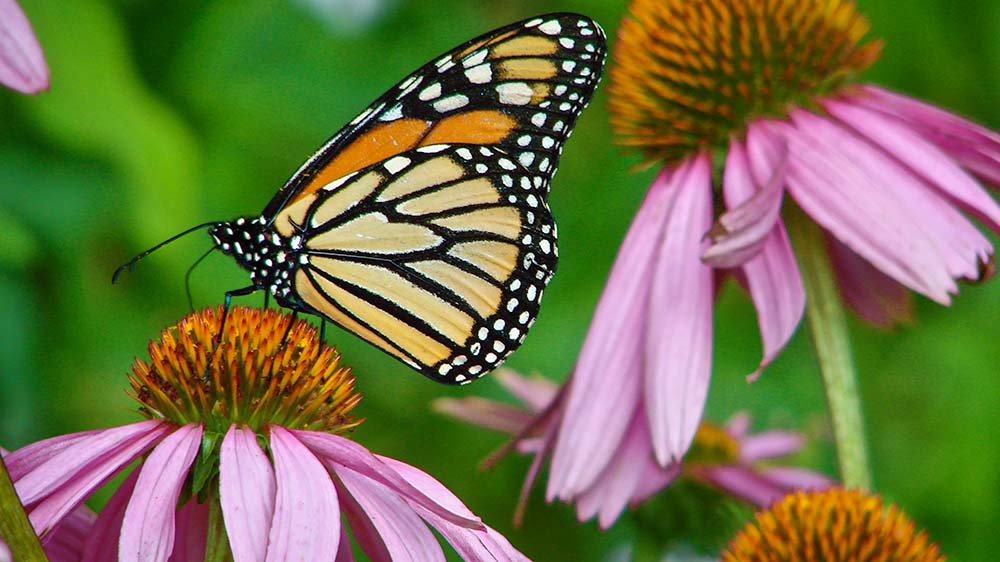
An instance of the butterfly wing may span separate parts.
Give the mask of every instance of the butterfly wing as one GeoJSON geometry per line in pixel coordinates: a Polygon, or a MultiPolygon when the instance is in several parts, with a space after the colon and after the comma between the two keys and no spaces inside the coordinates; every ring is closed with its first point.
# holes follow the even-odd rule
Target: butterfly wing
{"type": "Polygon", "coordinates": [[[336,322],[437,381],[465,383],[493,369],[518,346],[537,315],[542,291],[556,268],[556,229],[545,202],[541,177],[520,166],[506,153],[480,145],[432,145],[414,149],[351,175],[295,202],[283,216],[305,241],[301,252],[308,257],[296,271],[292,286],[306,308],[336,322]]]}
{"type": "Polygon", "coordinates": [[[563,147],[582,109],[589,103],[601,73],[606,52],[604,33],[594,21],[576,14],[554,14],[516,23],[476,38],[418,69],[365,110],[305,163],[264,210],[263,217],[282,237],[301,236],[307,263],[297,270],[293,283],[297,306],[325,316],[439,382],[463,384],[490,371],[518,346],[537,315],[541,294],[556,268],[556,230],[545,199],[563,147]]]}
{"type": "Polygon", "coordinates": [[[427,63],[390,89],[323,145],[290,179],[266,207],[262,216],[270,223],[287,206],[346,175],[419,146],[439,144],[472,144],[494,146],[514,155],[522,165],[549,178],[556,168],[563,145],[581,112],[589,102],[600,78],[606,53],[606,38],[600,26],[585,16],[567,13],[546,15],[512,24],[475,38],[427,63]]]}

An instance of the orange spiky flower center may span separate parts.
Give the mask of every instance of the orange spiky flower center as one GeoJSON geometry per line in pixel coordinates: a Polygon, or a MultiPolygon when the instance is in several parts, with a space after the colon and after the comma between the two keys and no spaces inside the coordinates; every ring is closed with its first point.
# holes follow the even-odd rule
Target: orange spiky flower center
{"type": "Polygon", "coordinates": [[[319,341],[315,327],[290,315],[275,311],[236,307],[229,310],[221,336],[222,310],[220,306],[193,313],[162,332],[160,339],[149,344],[149,363],[136,358],[130,377],[131,389],[129,394],[141,404],[140,410],[146,417],[167,419],[177,424],[204,423],[206,433],[224,434],[233,423],[244,425],[263,435],[268,424],[276,424],[287,428],[337,432],[347,431],[360,423],[349,414],[361,398],[354,390],[354,380],[349,368],[340,367],[337,351],[319,341]]]}
{"type": "Polygon", "coordinates": [[[641,148],[648,161],[681,159],[701,149],[723,147],[731,135],[744,133],[749,120],[766,117],[785,117],[791,105],[809,106],[815,97],[838,90],[878,58],[881,42],[860,43],[870,27],[850,0],[633,0],[618,33],[614,59],[609,71],[611,81],[609,99],[612,126],[623,144],[641,148]]]}
{"type": "Polygon", "coordinates": [[[739,460],[740,448],[738,441],[729,434],[723,427],[707,421],[702,421],[697,431],[692,445],[685,457],[685,464],[690,466],[703,465],[734,464],[739,460]]]}
{"type": "Polygon", "coordinates": [[[820,492],[796,493],[788,496],[765,511],[758,512],[753,520],[733,538],[722,557],[722,562],[768,562],[776,560],[791,562],[943,562],[945,558],[923,532],[918,532],[911,520],[894,506],[884,507],[881,498],[861,492],[836,488],[820,492]]]}

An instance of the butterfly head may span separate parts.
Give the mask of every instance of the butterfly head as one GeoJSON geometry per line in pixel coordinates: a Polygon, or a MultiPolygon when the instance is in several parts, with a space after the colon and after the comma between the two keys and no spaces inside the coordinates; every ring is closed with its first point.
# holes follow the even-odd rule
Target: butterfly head
{"type": "Polygon", "coordinates": [[[290,239],[282,236],[273,230],[263,217],[255,218],[241,217],[231,221],[217,223],[208,231],[216,247],[226,255],[232,255],[240,266],[247,270],[254,285],[269,292],[280,299],[291,292],[290,280],[301,262],[306,259],[304,254],[300,254],[301,241],[294,237],[290,239]]]}

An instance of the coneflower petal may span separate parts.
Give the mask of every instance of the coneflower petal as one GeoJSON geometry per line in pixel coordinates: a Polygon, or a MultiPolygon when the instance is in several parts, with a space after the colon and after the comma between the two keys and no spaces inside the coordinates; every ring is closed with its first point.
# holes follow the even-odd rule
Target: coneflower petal
{"type": "Polygon", "coordinates": [[[220,449],[220,499],[227,533],[233,554],[234,562],[262,562],[266,559],[268,533],[274,512],[276,486],[274,472],[270,461],[258,445],[255,431],[245,427],[237,427],[234,423],[226,433],[220,449]]]}
{"type": "Polygon", "coordinates": [[[647,323],[645,336],[644,402],[647,412],[655,457],[662,467],[681,459],[693,440],[701,420],[710,378],[712,351],[714,285],[712,269],[701,262],[705,242],[704,237],[712,222],[711,171],[708,156],[702,153],[681,165],[669,180],[671,196],[664,230],[655,261],[648,309],[644,311],[647,323]]]}
{"type": "Polygon", "coordinates": [[[126,508],[119,541],[119,561],[124,562],[165,562],[170,556],[174,546],[176,517],[175,510],[182,486],[201,444],[202,425],[191,423],[176,429],[156,446],[141,467],[134,491],[126,508]]]}

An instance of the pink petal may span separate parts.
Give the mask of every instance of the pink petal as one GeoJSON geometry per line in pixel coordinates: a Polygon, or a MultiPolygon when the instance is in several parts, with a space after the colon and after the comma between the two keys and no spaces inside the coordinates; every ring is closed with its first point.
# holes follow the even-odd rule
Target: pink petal
{"type": "Polygon", "coordinates": [[[194,499],[188,501],[186,505],[177,512],[175,540],[169,562],[205,562],[209,511],[209,503],[199,503],[194,499]]]}
{"type": "Polygon", "coordinates": [[[742,264],[759,254],[778,220],[784,191],[784,177],[787,160],[787,150],[782,156],[779,162],[768,170],[763,183],[756,181],[744,148],[738,140],[732,139],[727,156],[723,182],[727,212],[720,217],[713,231],[721,229],[722,234],[712,232],[712,244],[701,256],[704,262],[714,267],[731,268],[742,264]]]}
{"type": "Polygon", "coordinates": [[[444,554],[436,538],[408,504],[396,493],[379,483],[344,467],[338,467],[336,474],[347,493],[342,495],[353,533],[362,549],[375,562],[422,561],[445,560],[444,554]]]}
{"type": "Polygon", "coordinates": [[[760,460],[786,456],[798,451],[804,443],[804,439],[799,433],[780,431],[767,431],[743,437],[739,440],[740,460],[748,464],[760,460]]]}
{"type": "Polygon", "coordinates": [[[913,306],[911,294],[907,289],[891,278],[887,276],[835,239],[827,236],[827,247],[836,277],[840,294],[851,309],[865,320],[881,327],[889,328],[898,323],[910,323],[913,318],[913,306]]]}
{"type": "Polygon", "coordinates": [[[277,490],[274,515],[268,538],[267,562],[280,562],[288,560],[334,561],[338,550],[341,521],[337,493],[328,473],[314,454],[289,431],[279,426],[270,425],[270,439],[275,468],[277,490]]]}
{"type": "MultiPolygon", "coordinates": [[[[421,504],[411,501],[405,496],[401,496],[430,524],[445,538],[466,561],[474,562],[513,561],[528,561],[526,557],[511,546],[504,537],[491,528],[480,523],[475,529],[457,525],[428,510],[421,504]]],[[[378,456],[379,459],[425,495],[432,498],[451,512],[461,514],[470,519],[478,519],[462,502],[443,485],[429,475],[409,465],[388,457],[378,456]]]]}
{"type": "Polygon", "coordinates": [[[852,97],[852,101],[901,118],[911,126],[930,133],[935,133],[956,142],[961,142],[967,146],[987,148],[1000,153],[1000,134],[983,126],[940,108],[914,98],[873,85],[866,85],[862,89],[866,96],[852,97]]]}
{"type": "Polygon", "coordinates": [[[746,411],[742,411],[735,414],[726,422],[725,429],[728,434],[733,438],[738,440],[747,435],[751,426],[751,416],[746,411]]]}
{"type": "Polygon", "coordinates": [[[96,520],[96,514],[84,505],[80,505],[66,517],[41,541],[46,556],[50,562],[78,562],[84,547],[96,520]]]}
{"type": "Polygon", "coordinates": [[[167,424],[150,420],[102,431],[67,447],[18,481],[15,485],[22,500],[27,505],[33,504],[29,511],[29,519],[40,536],[58,524],[63,517],[125,466],[132,462],[172,428],[167,424]]]}
{"type": "Polygon", "coordinates": [[[718,465],[714,466],[702,466],[693,471],[696,476],[721,489],[729,494],[760,507],[766,507],[784,496],[788,491],[768,479],[757,474],[748,468],[740,466],[718,465]]]}
{"type": "Polygon", "coordinates": [[[341,534],[338,546],[338,550],[335,562],[354,562],[353,548],[352,548],[350,539],[347,533],[347,525],[341,525],[341,534]]]}
{"type": "Polygon", "coordinates": [[[788,190],[807,214],[842,242],[899,282],[942,303],[949,303],[948,293],[957,289],[942,263],[943,259],[936,244],[928,238],[905,202],[900,201],[894,189],[885,189],[885,182],[877,182],[849,156],[841,151],[846,135],[830,135],[825,127],[818,131],[811,129],[820,119],[813,119],[797,128],[781,127],[789,142],[791,158],[788,173],[788,190]]]}
{"type": "Polygon", "coordinates": [[[190,423],[175,430],[156,446],[143,464],[133,493],[125,512],[119,544],[119,561],[154,562],[167,560],[173,548],[175,533],[176,505],[184,482],[201,444],[202,428],[200,424],[190,423]]]}
{"type": "Polygon", "coordinates": [[[953,159],[915,132],[896,120],[877,112],[850,103],[828,100],[823,104],[829,112],[882,148],[887,153],[898,159],[927,182],[975,216],[995,232],[1000,233],[1000,207],[978,183],[955,163],[953,159]]]}
{"type": "Polygon", "coordinates": [[[704,234],[712,225],[712,195],[710,161],[703,153],[681,165],[670,180],[667,219],[655,264],[648,308],[643,311],[646,319],[645,348],[644,401],[647,411],[655,456],[662,467],[682,458],[692,442],[700,422],[709,384],[712,356],[713,270],[701,262],[704,234]]]}
{"type": "Polygon", "coordinates": [[[15,0],[0,0],[0,83],[8,87],[26,94],[34,94],[49,89],[49,72],[41,48],[29,22],[15,0]]]}
{"type": "Polygon", "coordinates": [[[13,562],[13,558],[11,553],[9,549],[2,539],[0,539],[0,562],[13,562]]]}
{"type": "Polygon", "coordinates": [[[557,395],[560,386],[554,382],[540,376],[522,376],[509,368],[500,368],[493,373],[492,378],[497,381],[509,392],[528,406],[534,413],[545,409],[557,395]]]}
{"type": "Polygon", "coordinates": [[[513,434],[518,432],[529,425],[534,418],[533,414],[521,408],[487,399],[471,396],[458,399],[450,398],[442,398],[434,400],[432,407],[436,412],[448,415],[476,426],[501,432],[513,434]]]}
{"type": "Polygon", "coordinates": [[[90,430],[88,431],[62,435],[32,443],[14,451],[4,455],[4,461],[11,479],[16,482],[68,447],[101,432],[103,430],[90,430]]]}
{"type": "Polygon", "coordinates": [[[981,264],[989,262],[994,249],[988,239],[944,197],[932,187],[901,165],[888,154],[832,122],[805,111],[793,111],[793,119],[814,137],[834,140],[837,149],[853,163],[880,189],[889,193],[900,203],[899,212],[901,217],[906,213],[930,245],[936,247],[936,252],[946,275],[955,278],[978,279],[981,264]]]}
{"type": "Polygon", "coordinates": [[[649,310],[648,298],[654,262],[665,231],[665,223],[677,191],[672,181],[676,174],[666,169],[653,183],[622,243],[592,320],[567,389],[566,404],[553,454],[546,496],[550,501],[555,498],[568,499],[589,487],[611,460],[621,441],[638,403],[643,362],[643,335],[646,330],[644,322],[649,310]]]}
{"type": "Polygon", "coordinates": [[[270,461],[258,445],[255,432],[251,429],[233,424],[226,433],[220,449],[220,498],[226,529],[233,554],[234,562],[264,562],[267,550],[267,539],[274,511],[276,483],[274,473],[270,461]]]}
{"type": "Polygon", "coordinates": [[[341,437],[322,432],[295,430],[294,435],[323,461],[334,469],[338,465],[349,468],[383,484],[406,497],[410,501],[421,505],[430,511],[456,524],[478,529],[481,525],[478,517],[465,515],[467,509],[460,512],[450,511],[446,506],[439,504],[436,498],[429,497],[376,456],[360,445],[341,437]]]}
{"type": "Polygon", "coordinates": [[[651,457],[644,467],[644,473],[640,479],[638,487],[634,491],[630,500],[630,505],[635,506],[645,502],[655,494],[660,492],[675,480],[681,473],[683,468],[681,463],[675,463],[665,468],[660,466],[651,457]]]}
{"type": "MultiPolygon", "coordinates": [[[[748,378],[752,381],[768,366],[786,345],[797,328],[804,312],[805,302],[805,291],[788,235],[781,220],[776,220],[773,227],[761,243],[761,251],[741,268],[748,290],[757,310],[759,328],[762,340],[763,355],[758,367],[748,378]]],[[[748,151],[750,155],[750,167],[755,177],[780,177],[780,185],[784,186],[784,173],[787,163],[787,148],[782,144],[773,143],[771,137],[752,125],[748,134],[748,151]]],[[[744,190],[748,185],[735,183],[727,186],[724,194],[728,206],[738,205],[755,194],[744,190]]]]}
{"type": "Polygon", "coordinates": [[[781,466],[765,469],[762,473],[763,477],[771,481],[774,485],[783,489],[787,492],[798,490],[823,490],[836,485],[835,481],[824,474],[801,468],[781,466]]]}
{"type": "Polygon", "coordinates": [[[141,466],[136,469],[122,482],[101,511],[93,527],[89,538],[83,552],[82,562],[116,562],[118,558],[118,546],[121,529],[127,505],[132,494],[140,472],[141,466]]]}
{"type": "Polygon", "coordinates": [[[644,412],[639,409],[619,450],[612,461],[593,485],[576,498],[576,508],[578,519],[583,522],[597,515],[599,524],[602,529],[608,529],[616,520],[630,502],[639,488],[649,466],[657,466],[653,460],[650,444],[650,433],[644,412]]]}

